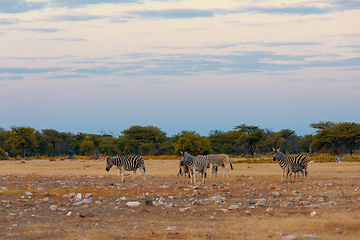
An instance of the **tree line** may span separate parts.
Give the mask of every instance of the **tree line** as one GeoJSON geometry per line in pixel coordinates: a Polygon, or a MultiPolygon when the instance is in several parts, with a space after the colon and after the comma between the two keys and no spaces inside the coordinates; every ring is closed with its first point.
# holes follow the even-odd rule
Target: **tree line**
{"type": "Polygon", "coordinates": [[[351,155],[360,148],[360,124],[351,122],[321,122],[310,125],[317,133],[298,137],[293,130],[285,129],[277,132],[254,126],[242,124],[229,131],[214,130],[210,132],[208,136],[201,136],[195,131],[183,131],[170,137],[158,127],[152,126],[134,126],[122,131],[119,136],[104,133],[94,134],[62,132],[52,129],[37,130],[27,126],[14,126],[9,130],[0,127],[0,159],[36,157],[48,157],[67,156],[71,158],[76,155],[89,156],[94,154],[107,156],[112,155],[146,155],[150,156],[169,155],[179,155],[180,150],[189,152],[194,155],[216,153],[223,153],[238,156],[253,156],[257,154],[267,154],[274,148],[281,148],[283,152],[293,154],[302,152],[311,154],[315,152],[341,155],[349,153],[351,155]]]}

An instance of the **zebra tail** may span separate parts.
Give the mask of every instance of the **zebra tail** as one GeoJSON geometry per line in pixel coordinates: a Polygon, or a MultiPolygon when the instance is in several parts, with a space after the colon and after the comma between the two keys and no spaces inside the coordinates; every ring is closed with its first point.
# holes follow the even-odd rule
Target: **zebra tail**
{"type": "Polygon", "coordinates": [[[230,158],[229,157],[229,161],[231,169],[232,171],[233,169],[232,162],[230,158]]]}

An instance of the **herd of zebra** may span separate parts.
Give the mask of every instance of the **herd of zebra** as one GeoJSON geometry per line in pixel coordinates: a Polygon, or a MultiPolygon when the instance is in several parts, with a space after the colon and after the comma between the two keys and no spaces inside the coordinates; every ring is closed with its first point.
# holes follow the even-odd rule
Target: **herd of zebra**
{"type": "MultiPolygon", "coordinates": [[[[226,175],[228,178],[228,164],[233,170],[231,159],[225,154],[215,154],[193,156],[187,152],[180,151],[181,155],[181,159],[179,163],[179,171],[178,175],[182,175],[186,177],[187,173],[191,180],[190,183],[196,183],[196,172],[198,171],[202,176],[202,182],[205,183],[205,180],[207,168],[210,168],[210,176],[211,178],[215,171],[217,177],[217,171],[218,167],[223,167],[226,175]]],[[[294,156],[287,156],[278,149],[273,149],[274,156],[273,157],[273,161],[278,160],[282,171],[282,182],[284,181],[284,177],[286,173],[286,183],[290,175],[290,182],[292,182],[292,174],[294,174],[294,183],[296,173],[298,173],[298,179],[299,177],[299,172],[302,173],[302,181],[304,177],[304,173],[310,179],[308,168],[308,160],[305,156],[301,154],[294,156]]],[[[108,157],[106,161],[106,171],[109,171],[113,165],[117,166],[120,170],[119,175],[122,175],[122,180],[124,183],[124,170],[129,171],[133,171],[134,175],[131,181],[133,181],[136,176],[136,171],[139,167],[143,174],[143,181],[146,181],[145,166],[144,160],[141,156],[138,155],[134,156],[118,156],[108,157]]]]}

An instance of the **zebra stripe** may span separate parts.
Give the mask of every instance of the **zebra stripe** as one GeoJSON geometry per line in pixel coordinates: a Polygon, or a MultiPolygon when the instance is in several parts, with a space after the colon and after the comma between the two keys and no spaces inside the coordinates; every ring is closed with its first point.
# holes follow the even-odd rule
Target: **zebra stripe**
{"type": "Polygon", "coordinates": [[[283,170],[282,181],[283,183],[283,176],[284,178],[286,164],[289,162],[295,163],[301,165],[305,173],[305,176],[308,176],[309,181],[310,179],[310,177],[307,166],[308,166],[308,160],[305,156],[301,154],[293,156],[287,156],[280,151],[280,148],[275,150],[273,147],[274,154],[273,161],[279,160],[279,165],[282,169],[283,170]]]}
{"type": "Polygon", "coordinates": [[[198,171],[202,173],[203,181],[202,181],[204,185],[205,181],[205,177],[208,164],[205,156],[199,155],[196,157],[193,156],[186,152],[182,153],[184,152],[180,151],[181,155],[181,160],[182,164],[187,165],[187,166],[189,169],[190,173],[192,176],[190,184],[191,183],[197,184],[196,183],[196,171],[198,171]]]}
{"type": "Polygon", "coordinates": [[[179,162],[179,169],[178,176],[180,175],[184,177],[185,179],[186,177],[187,174],[190,179],[190,174],[188,166],[184,162],[180,161],[179,162]]]}
{"type": "MultiPolygon", "coordinates": [[[[206,156],[209,162],[210,170],[210,177],[212,177],[212,175],[214,168],[221,167],[225,168],[224,169],[224,175],[226,174],[227,178],[228,176],[229,171],[228,166],[229,163],[231,168],[233,171],[233,168],[231,160],[226,154],[219,154],[215,155],[211,154],[206,156]]],[[[216,178],[217,176],[217,170],[216,172],[216,178]]]]}
{"type": "Polygon", "coordinates": [[[298,173],[298,179],[299,177],[299,172],[303,173],[302,174],[302,180],[303,182],[304,174],[303,167],[299,164],[291,162],[290,161],[287,165],[286,169],[287,173],[287,175],[290,174],[290,182],[292,182],[291,177],[293,172],[294,174],[294,182],[295,184],[296,173],[298,173]]]}
{"type": "Polygon", "coordinates": [[[142,171],[143,175],[143,181],[146,181],[145,166],[144,160],[141,156],[135,155],[137,156],[127,156],[129,157],[123,156],[117,156],[109,157],[107,158],[106,171],[109,171],[113,165],[117,166],[119,169],[119,175],[121,174],[123,183],[125,181],[124,178],[124,170],[129,171],[133,171],[134,175],[131,181],[133,181],[136,176],[136,171],[138,168],[142,171]]]}

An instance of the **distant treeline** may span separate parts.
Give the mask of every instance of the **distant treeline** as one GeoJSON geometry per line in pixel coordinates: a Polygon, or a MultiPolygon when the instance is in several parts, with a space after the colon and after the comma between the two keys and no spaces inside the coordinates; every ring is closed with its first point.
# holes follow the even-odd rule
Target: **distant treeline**
{"type": "Polygon", "coordinates": [[[276,132],[260,128],[256,126],[250,126],[243,124],[235,127],[230,131],[211,131],[209,136],[201,136],[194,131],[183,131],[171,137],[157,127],[153,126],[134,126],[122,131],[119,136],[104,133],[96,134],[61,132],[51,129],[38,130],[27,126],[14,126],[9,130],[0,127],[0,159],[35,157],[47,157],[66,156],[70,158],[76,155],[87,156],[94,155],[135,155],[135,154],[152,156],[167,155],[179,155],[179,151],[187,151],[194,155],[216,153],[223,153],[238,156],[253,156],[257,154],[267,154],[274,148],[281,148],[283,152],[291,154],[302,152],[312,154],[312,151],[340,155],[350,153],[350,155],[360,148],[360,124],[349,122],[320,122],[309,125],[317,131],[314,135],[297,136],[294,131],[286,129],[276,132]]]}

